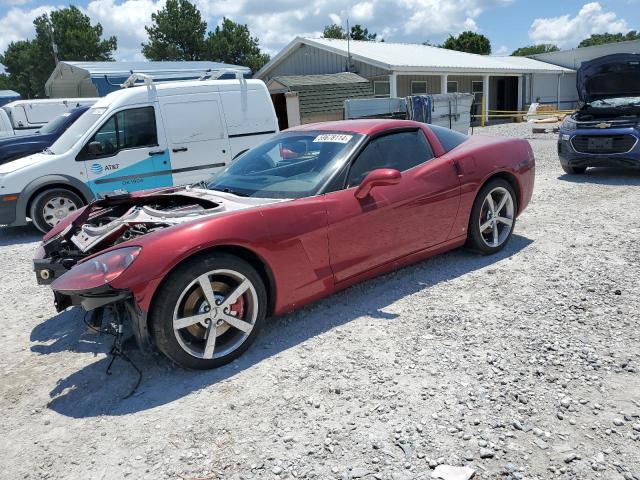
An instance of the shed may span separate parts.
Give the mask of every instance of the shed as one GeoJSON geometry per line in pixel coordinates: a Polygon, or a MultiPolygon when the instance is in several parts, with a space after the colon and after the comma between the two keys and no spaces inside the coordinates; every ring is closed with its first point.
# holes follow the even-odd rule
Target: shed
{"type": "Polygon", "coordinates": [[[370,81],[375,97],[404,97],[409,95],[451,93],[472,93],[479,105],[484,97],[485,109],[507,111],[523,109],[525,105],[539,99],[543,103],[550,103],[560,106],[570,106],[575,88],[575,70],[525,57],[490,56],[473,54],[419,44],[297,37],[256,73],[255,77],[268,81],[278,76],[327,74],[345,72],[355,73],[370,81]]]}
{"type": "MultiPolygon", "coordinates": [[[[88,62],[60,61],[51,74],[45,85],[45,93],[49,98],[88,97],[103,96],[121,88],[120,85],[133,73],[141,73],[153,76],[156,81],[196,79],[208,72],[226,69],[243,71],[245,77],[250,78],[251,70],[245,67],[216,62],[200,61],[171,61],[149,62],[88,62]]],[[[229,73],[220,77],[233,78],[233,74],[229,73]]]]}
{"type": "Polygon", "coordinates": [[[12,90],[0,90],[0,107],[4,105],[12,102],[21,99],[21,95],[18,93],[12,90]]]}
{"type": "Polygon", "coordinates": [[[374,94],[371,84],[368,80],[353,73],[344,72],[333,74],[277,76],[271,79],[267,85],[278,117],[280,129],[284,129],[301,124],[335,120],[343,119],[343,107],[345,99],[369,98],[374,94]]]}

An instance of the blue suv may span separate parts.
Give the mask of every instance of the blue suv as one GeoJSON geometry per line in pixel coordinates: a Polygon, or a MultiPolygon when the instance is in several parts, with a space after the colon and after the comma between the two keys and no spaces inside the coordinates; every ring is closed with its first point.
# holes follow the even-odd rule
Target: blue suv
{"type": "Polygon", "coordinates": [[[565,118],[560,127],[558,146],[558,152],[562,169],[569,174],[583,174],[588,167],[609,166],[640,167],[640,54],[628,54],[623,53],[605,56],[583,63],[577,73],[577,88],[581,106],[577,112],[565,118]]]}

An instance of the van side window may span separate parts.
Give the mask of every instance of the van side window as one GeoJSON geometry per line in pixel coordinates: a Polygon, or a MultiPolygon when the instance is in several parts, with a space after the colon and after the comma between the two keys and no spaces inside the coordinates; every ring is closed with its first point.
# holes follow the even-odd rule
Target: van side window
{"type": "Polygon", "coordinates": [[[158,145],[154,107],[142,107],[118,112],[108,119],[83,148],[78,158],[80,160],[112,156],[121,150],[154,146],[158,145]]]}

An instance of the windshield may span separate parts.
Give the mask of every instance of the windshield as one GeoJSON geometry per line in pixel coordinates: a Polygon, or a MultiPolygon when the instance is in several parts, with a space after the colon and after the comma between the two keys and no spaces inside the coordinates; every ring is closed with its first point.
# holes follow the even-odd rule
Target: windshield
{"type": "Polygon", "coordinates": [[[66,112],[56,117],[41,128],[40,127],[39,133],[44,134],[48,134],[56,132],[65,122],[70,113],[66,112]]]}
{"type": "Polygon", "coordinates": [[[312,131],[283,133],[250,150],[225,169],[210,179],[208,189],[224,191],[244,196],[267,198],[301,198],[314,195],[320,190],[335,171],[343,165],[343,160],[348,157],[364,136],[352,133],[312,131]]]}
{"type": "Polygon", "coordinates": [[[68,151],[102,116],[106,109],[105,107],[101,107],[97,108],[92,108],[88,110],[83,114],[49,147],[48,151],[53,154],[62,154],[68,151]]]}

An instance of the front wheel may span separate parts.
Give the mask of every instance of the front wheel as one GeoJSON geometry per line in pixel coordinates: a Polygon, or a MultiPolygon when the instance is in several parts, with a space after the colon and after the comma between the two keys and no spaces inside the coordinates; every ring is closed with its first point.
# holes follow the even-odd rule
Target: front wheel
{"type": "Polygon", "coordinates": [[[468,246],[486,255],[495,253],[504,248],[511,238],[516,221],[517,205],[516,195],[510,183],[503,179],[497,178],[484,185],[480,191],[474,203],[471,214],[468,231],[468,246]]]}
{"type": "Polygon", "coordinates": [[[584,167],[578,167],[561,164],[561,166],[563,170],[566,174],[584,174],[588,168],[584,167]]]}
{"type": "Polygon", "coordinates": [[[52,229],[54,226],[68,215],[82,207],[85,203],[82,198],[72,191],[62,188],[53,188],[40,193],[31,201],[30,216],[33,223],[41,232],[45,233],[52,229]]]}
{"type": "Polygon", "coordinates": [[[210,369],[229,363],[243,353],[255,339],[266,317],[267,299],[265,287],[259,275],[251,265],[237,257],[217,252],[205,258],[200,257],[184,263],[166,279],[157,294],[151,313],[151,329],[157,348],[178,365],[191,369],[210,369]]]}

